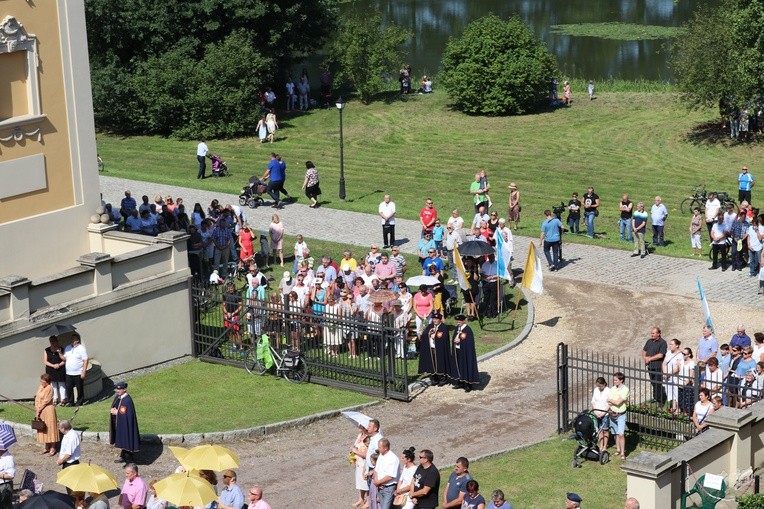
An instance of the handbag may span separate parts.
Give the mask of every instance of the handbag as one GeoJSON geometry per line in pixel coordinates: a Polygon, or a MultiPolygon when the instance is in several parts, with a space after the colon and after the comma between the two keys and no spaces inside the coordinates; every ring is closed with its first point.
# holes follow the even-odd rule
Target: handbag
{"type": "Polygon", "coordinates": [[[33,429],[40,432],[45,432],[46,430],[46,425],[44,421],[40,419],[35,418],[34,420],[33,418],[31,425],[32,429],[33,429]]]}
{"type": "Polygon", "coordinates": [[[401,506],[406,505],[407,501],[408,494],[404,493],[402,494],[396,495],[393,501],[393,505],[397,506],[401,506]]]}

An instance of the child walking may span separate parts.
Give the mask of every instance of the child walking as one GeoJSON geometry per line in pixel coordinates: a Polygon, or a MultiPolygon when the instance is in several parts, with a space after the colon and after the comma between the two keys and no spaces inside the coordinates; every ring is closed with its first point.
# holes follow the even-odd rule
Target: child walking
{"type": "Polygon", "coordinates": [[[693,216],[691,220],[689,228],[691,237],[692,256],[696,256],[696,252],[698,257],[702,256],[701,237],[701,233],[703,218],[701,218],[699,208],[697,207],[693,209],[693,216]]]}

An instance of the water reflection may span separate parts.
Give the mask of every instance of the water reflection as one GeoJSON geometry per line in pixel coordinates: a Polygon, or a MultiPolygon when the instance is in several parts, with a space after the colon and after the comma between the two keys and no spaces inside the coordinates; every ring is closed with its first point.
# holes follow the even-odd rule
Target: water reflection
{"type": "Polygon", "coordinates": [[[363,12],[381,11],[384,22],[391,20],[414,33],[406,48],[408,61],[412,64],[415,74],[432,73],[438,69],[443,51],[450,36],[460,35],[468,22],[490,13],[506,17],[516,13],[531,27],[557,57],[560,68],[572,76],[589,79],[598,79],[610,77],[660,79],[667,79],[671,76],[667,64],[667,40],[635,41],[617,41],[588,37],[576,37],[551,33],[550,25],[583,23],[618,22],[670,26],[677,26],[691,17],[692,12],[701,4],[708,4],[712,0],[357,0],[341,6],[343,10],[363,12]]]}

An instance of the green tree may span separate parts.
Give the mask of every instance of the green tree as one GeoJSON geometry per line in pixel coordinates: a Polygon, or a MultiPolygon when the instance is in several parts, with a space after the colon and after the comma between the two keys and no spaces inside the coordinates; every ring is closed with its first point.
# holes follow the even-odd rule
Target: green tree
{"type": "Polygon", "coordinates": [[[727,0],[717,7],[699,9],[687,24],[672,45],[671,63],[674,70],[678,86],[683,93],[683,99],[691,105],[712,106],[725,102],[741,107],[758,98],[764,90],[764,0],[727,0]]]}
{"type": "Polygon", "coordinates": [[[96,126],[122,132],[135,132],[189,136],[230,136],[252,126],[257,104],[257,88],[269,84],[280,69],[285,69],[297,59],[322,47],[336,27],[337,0],[199,0],[192,2],[177,0],[138,0],[123,2],[108,0],[86,0],[86,15],[96,126]]]}
{"type": "Polygon", "coordinates": [[[494,115],[509,114],[523,114],[533,109],[545,97],[549,83],[557,69],[555,58],[518,17],[512,17],[505,21],[494,15],[489,15],[469,23],[460,38],[453,38],[449,41],[442,60],[442,70],[437,77],[458,108],[469,113],[494,115]]]}
{"type": "Polygon", "coordinates": [[[341,83],[349,83],[354,87],[364,104],[369,104],[375,95],[387,89],[391,78],[401,64],[403,56],[403,44],[411,35],[405,30],[391,23],[383,27],[380,14],[369,17],[351,16],[341,21],[338,34],[331,47],[329,60],[332,66],[337,68],[336,78],[341,83]]]}

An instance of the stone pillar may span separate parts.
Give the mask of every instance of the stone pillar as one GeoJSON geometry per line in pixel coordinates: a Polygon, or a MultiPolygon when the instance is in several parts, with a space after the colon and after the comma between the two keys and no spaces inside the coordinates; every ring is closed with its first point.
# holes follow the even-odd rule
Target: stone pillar
{"type": "Polygon", "coordinates": [[[93,252],[80,256],[77,261],[82,266],[92,268],[94,271],[93,279],[95,295],[101,295],[112,291],[113,287],[112,282],[112,275],[111,264],[113,257],[109,254],[97,252],[93,252]]]}
{"type": "Polygon", "coordinates": [[[737,409],[728,407],[724,407],[708,416],[706,421],[711,428],[729,431],[733,433],[733,442],[729,456],[729,465],[726,470],[730,473],[727,481],[729,485],[736,482],[741,473],[750,472],[753,466],[752,437],[752,426],[755,418],[750,410],[737,409]]]}
{"type": "Polygon", "coordinates": [[[4,290],[10,293],[10,320],[28,319],[30,315],[29,298],[29,286],[32,282],[27,278],[22,276],[10,275],[0,279],[0,290],[4,290]]]}
{"type": "Polygon", "coordinates": [[[678,462],[669,456],[648,452],[642,452],[630,458],[620,467],[627,475],[627,496],[639,499],[641,509],[664,509],[673,507],[672,500],[672,470],[678,462]]]}
{"type": "Polygon", "coordinates": [[[118,229],[118,225],[114,224],[94,223],[89,223],[87,227],[89,234],[90,252],[105,252],[106,250],[103,235],[104,233],[118,229]]]}
{"type": "Polygon", "coordinates": [[[189,268],[187,250],[187,240],[189,237],[188,233],[173,231],[163,233],[159,234],[156,238],[156,242],[159,243],[169,244],[173,246],[172,261],[172,269],[175,273],[189,268]]]}

